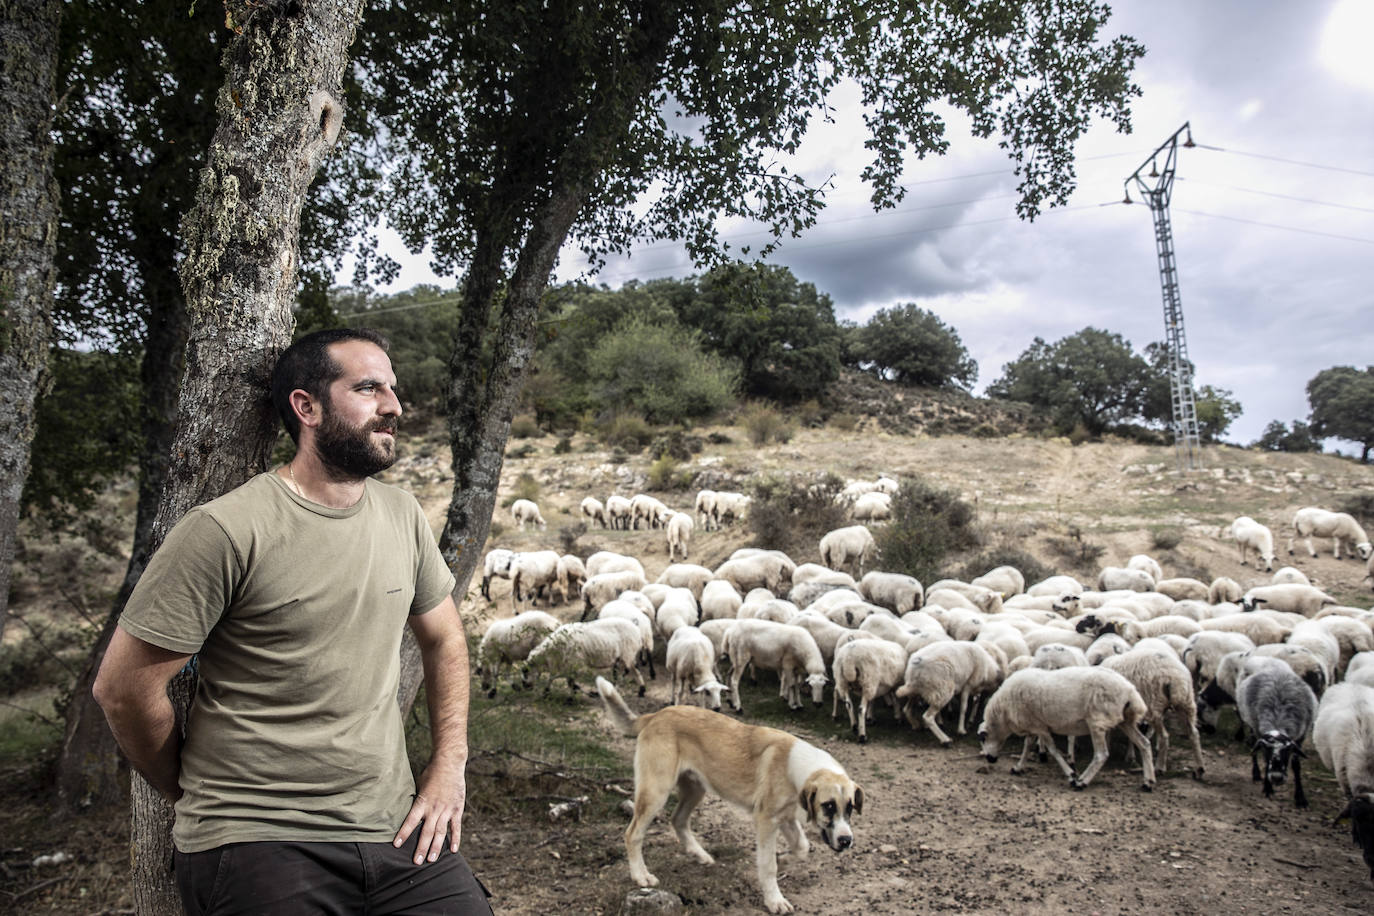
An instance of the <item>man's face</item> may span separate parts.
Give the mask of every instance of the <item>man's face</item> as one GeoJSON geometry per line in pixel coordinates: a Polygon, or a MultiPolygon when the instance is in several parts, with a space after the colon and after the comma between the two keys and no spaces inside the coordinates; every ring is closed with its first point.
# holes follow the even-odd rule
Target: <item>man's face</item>
{"type": "Polygon", "coordinates": [[[395,392],[395,377],[387,354],[371,342],[355,340],[332,344],[329,349],[331,355],[344,372],[328,387],[326,399],[321,404],[321,422],[316,431],[316,450],[322,462],[340,476],[357,479],[370,476],[391,466],[396,459],[395,432],[401,408],[395,392]]]}

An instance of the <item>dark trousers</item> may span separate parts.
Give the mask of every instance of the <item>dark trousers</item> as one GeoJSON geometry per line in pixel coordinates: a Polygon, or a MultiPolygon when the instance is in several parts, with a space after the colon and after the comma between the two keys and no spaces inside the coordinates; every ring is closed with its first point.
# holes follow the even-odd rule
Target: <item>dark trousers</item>
{"type": "Polygon", "coordinates": [[[175,877],[188,916],[383,916],[430,916],[436,914],[487,916],[492,913],[485,887],[477,880],[463,856],[445,849],[437,861],[417,866],[413,860],[420,832],[418,828],[403,847],[396,849],[388,842],[254,842],[230,844],[203,852],[175,855],[175,877]]]}

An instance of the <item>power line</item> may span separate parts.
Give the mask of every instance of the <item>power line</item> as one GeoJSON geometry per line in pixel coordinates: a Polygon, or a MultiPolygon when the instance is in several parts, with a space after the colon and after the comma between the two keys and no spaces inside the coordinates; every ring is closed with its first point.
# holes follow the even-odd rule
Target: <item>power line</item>
{"type": "Polygon", "coordinates": [[[1374,208],[1324,201],[1284,194],[1223,184],[1196,179],[1187,179],[1179,176],[1178,181],[1220,188],[1269,197],[1316,205],[1343,209],[1360,212],[1374,213],[1374,208]]]}
{"type": "Polygon", "coordinates": [[[1178,212],[1252,225],[1321,237],[1336,239],[1374,245],[1374,239],[1365,238],[1318,231],[1236,217],[1179,208],[1178,212]]]}
{"type": "Polygon", "coordinates": [[[1200,149],[1228,153],[1234,155],[1279,162],[1323,170],[1340,172],[1368,177],[1374,177],[1374,172],[1360,170],[1337,166],[1291,159],[1263,154],[1224,148],[1205,144],[1198,143],[1194,145],[1200,149]]]}

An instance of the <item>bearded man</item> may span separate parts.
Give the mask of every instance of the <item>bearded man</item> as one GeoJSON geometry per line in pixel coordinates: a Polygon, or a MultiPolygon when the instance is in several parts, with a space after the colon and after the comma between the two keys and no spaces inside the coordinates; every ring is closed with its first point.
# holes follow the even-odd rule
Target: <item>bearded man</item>
{"type": "Polygon", "coordinates": [[[122,750],[149,782],[175,804],[175,871],[183,902],[190,914],[417,913],[491,913],[486,893],[458,851],[466,792],[468,665],[465,635],[451,593],[455,584],[418,504],[410,494],[370,479],[396,460],[396,423],[402,412],[385,338],[364,328],[308,334],[282,354],[272,376],[272,400],[298,451],[291,461],[184,515],[152,559],[126,606],[93,688],[122,750]],[[408,764],[397,694],[401,637],[408,624],[420,646],[433,738],[433,757],[416,780],[408,764]],[[182,742],[165,686],[195,654],[199,680],[182,742]]]}

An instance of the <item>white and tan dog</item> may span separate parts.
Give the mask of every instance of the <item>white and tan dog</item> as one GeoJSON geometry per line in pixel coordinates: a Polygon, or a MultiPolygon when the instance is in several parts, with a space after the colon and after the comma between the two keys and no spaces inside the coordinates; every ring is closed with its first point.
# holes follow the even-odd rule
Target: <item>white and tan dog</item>
{"type": "Polygon", "coordinates": [[[670,821],[683,848],[705,865],[715,862],[699,843],[690,827],[690,815],[709,790],[752,814],[757,834],[757,870],[765,904],[771,913],[787,913],[794,910],[777,885],[777,837],[782,832],[796,855],[805,856],[811,847],[804,834],[800,817],[818,825],[823,841],[838,853],[853,846],[850,816],[862,812],[863,793],[831,755],[784,731],[743,723],[728,716],[697,707],[674,706],[636,717],[610,682],[598,676],[596,686],[613,721],[628,736],[636,737],[634,815],[625,835],[631,878],[641,887],[657,886],[659,880],[647,870],[641,850],[646,829],[675,788],[680,799],[670,821]]]}

